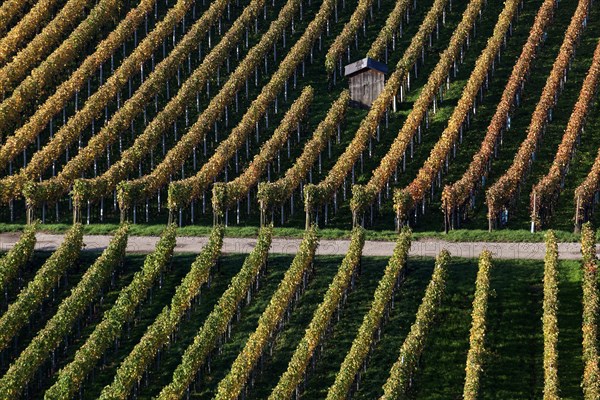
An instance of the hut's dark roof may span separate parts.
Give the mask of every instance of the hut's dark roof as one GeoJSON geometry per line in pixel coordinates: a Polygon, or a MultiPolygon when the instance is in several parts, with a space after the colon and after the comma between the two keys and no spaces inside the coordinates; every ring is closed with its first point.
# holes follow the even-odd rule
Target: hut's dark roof
{"type": "Polygon", "coordinates": [[[388,70],[387,66],[383,63],[377,61],[368,57],[362,59],[352,63],[345,66],[345,76],[347,77],[355,75],[368,69],[372,69],[385,74],[388,70]]]}

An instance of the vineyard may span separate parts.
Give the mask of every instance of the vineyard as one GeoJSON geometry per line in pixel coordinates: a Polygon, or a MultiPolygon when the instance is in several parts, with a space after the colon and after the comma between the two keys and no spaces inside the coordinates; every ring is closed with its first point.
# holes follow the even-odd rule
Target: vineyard
{"type": "Polygon", "coordinates": [[[302,228],[313,222],[324,228],[349,230],[353,224],[373,230],[392,230],[407,225],[416,232],[450,231],[454,229],[579,231],[584,221],[600,222],[595,210],[600,184],[597,149],[593,134],[598,126],[597,95],[600,76],[599,13],[592,2],[520,1],[495,2],[467,1],[322,1],[220,1],[199,4],[198,0],[140,1],[138,5],[106,0],[81,11],[76,0],[31,7],[16,0],[2,5],[6,16],[0,41],[0,139],[0,217],[3,223],[21,224],[39,218],[44,224],[81,222],[87,225],[112,223],[200,225],[259,226],[271,222],[280,227],[302,228]],[[343,66],[367,55],[388,65],[384,87],[368,110],[353,107],[343,66]]]}
{"type": "Polygon", "coordinates": [[[320,240],[314,225],[308,229],[296,255],[271,254],[272,227],[262,228],[254,248],[248,255],[222,254],[224,227],[217,224],[199,254],[173,254],[177,230],[174,223],[166,228],[153,252],[144,256],[124,252],[130,225],[125,222],[102,253],[80,250],[82,226],[76,223],[63,244],[53,253],[31,251],[36,238],[28,230],[15,248],[0,259],[4,270],[13,272],[3,280],[5,294],[2,317],[0,398],[90,399],[173,398],[330,398],[442,398],[541,398],[598,398],[600,373],[597,350],[598,283],[593,230],[585,223],[582,234],[583,261],[559,261],[556,239],[551,230],[547,235],[546,260],[494,260],[489,252],[482,253],[479,260],[455,258],[443,250],[436,259],[408,257],[412,233],[406,228],[399,235],[392,257],[362,257],[365,230],[354,228],[349,249],[345,257],[316,255],[320,240]]]}
{"type": "Polygon", "coordinates": [[[0,313],[0,399],[150,399],[208,398],[229,399],[461,398],[600,398],[597,322],[599,312],[595,225],[600,225],[600,143],[595,134],[600,128],[600,8],[591,0],[38,0],[5,0],[0,6],[0,227],[21,232],[15,247],[0,255],[0,287],[5,294],[0,313]],[[452,231],[537,233],[547,243],[545,260],[499,260],[484,250],[477,259],[458,258],[443,249],[435,259],[408,256],[417,235],[452,231]],[[369,107],[361,107],[347,65],[367,57],[386,74],[369,107]],[[142,225],[162,231],[153,253],[142,255],[126,251],[131,232],[142,225]],[[391,232],[396,245],[391,257],[367,257],[362,252],[369,233],[391,232]],[[52,253],[36,251],[36,233],[59,223],[69,227],[60,246],[52,253]],[[294,257],[275,253],[270,249],[276,230],[290,228],[303,237],[294,257]],[[249,255],[226,253],[223,237],[247,228],[258,234],[249,255]],[[175,253],[177,238],[189,226],[208,231],[198,255],[175,253]],[[344,257],[317,254],[324,233],[335,230],[350,240],[344,257]],[[94,227],[112,226],[110,245],[101,252],[85,250],[84,233],[94,227]],[[559,260],[558,236],[568,234],[581,243],[581,261],[559,260]]]}

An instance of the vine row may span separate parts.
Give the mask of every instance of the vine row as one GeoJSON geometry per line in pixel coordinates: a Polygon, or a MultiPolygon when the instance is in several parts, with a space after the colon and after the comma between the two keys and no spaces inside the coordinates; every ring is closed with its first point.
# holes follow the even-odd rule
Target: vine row
{"type": "Polygon", "coordinates": [[[140,340],[129,354],[122,362],[116,372],[113,382],[104,388],[99,399],[127,399],[134,385],[142,379],[143,375],[162,347],[170,341],[177,328],[182,317],[191,306],[194,299],[200,295],[201,287],[209,281],[211,269],[218,261],[223,244],[224,226],[216,225],[211,232],[208,242],[192,264],[189,271],[175,291],[169,307],[165,307],[148,328],[140,340]]]}
{"type": "Polygon", "coordinates": [[[337,36],[327,52],[325,58],[325,68],[329,76],[334,73],[338,62],[350,44],[355,38],[357,32],[365,22],[369,9],[372,13],[372,8],[373,0],[359,0],[354,12],[352,14],[349,21],[345,24],[341,33],[337,36]]]}
{"type": "Polygon", "coordinates": [[[26,226],[22,235],[19,240],[0,260],[0,292],[7,287],[7,286],[18,273],[19,269],[23,267],[31,257],[36,243],[36,239],[35,235],[37,228],[37,222],[26,226]]]}
{"type": "Polygon", "coordinates": [[[390,375],[383,387],[384,394],[379,398],[382,400],[388,400],[401,398],[405,397],[406,392],[409,387],[411,379],[417,368],[420,358],[425,346],[427,337],[432,327],[445,291],[450,255],[447,250],[442,250],[436,259],[433,275],[417,312],[416,319],[411,328],[401,348],[398,359],[391,368],[390,375]]]}
{"type": "MultiPolygon", "coordinates": [[[[311,86],[307,86],[285,115],[273,134],[262,146],[244,172],[233,180],[226,183],[218,182],[213,184],[213,195],[212,199],[213,213],[222,216],[227,209],[233,206],[254,187],[267,166],[276,156],[292,132],[308,114],[308,109],[313,101],[314,91],[311,86]]],[[[241,123],[233,130],[227,140],[235,138],[237,145],[246,138],[255,127],[256,120],[249,117],[243,118],[241,123]]],[[[227,154],[222,154],[228,147],[218,147],[213,157],[220,158],[226,158],[227,154]]]]}
{"type": "Polygon", "coordinates": [[[544,400],[559,399],[558,358],[558,347],[559,333],[557,313],[558,313],[558,245],[556,241],[556,237],[553,231],[549,231],[546,235],[546,251],[544,263],[544,286],[543,315],[542,319],[543,323],[544,351],[544,400]]]}
{"type": "Polygon", "coordinates": [[[583,289],[583,322],[582,326],[583,342],[583,356],[584,370],[582,380],[582,386],[585,400],[600,399],[600,372],[598,348],[598,316],[600,309],[600,305],[598,285],[598,270],[596,252],[595,233],[589,222],[583,225],[581,240],[583,277],[582,285],[583,289]]]}
{"type": "MultiPolygon", "coordinates": [[[[445,164],[447,168],[451,153],[456,151],[457,143],[461,141],[463,129],[467,126],[471,113],[475,113],[478,96],[483,93],[484,84],[489,83],[489,75],[496,58],[508,34],[518,10],[521,0],[510,0],[505,2],[504,9],[500,14],[492,35],[488,40],[485,48],[477,60],[474,68],[464,88],[461,96],[441,136],[432,149],[429,156],[419,170],[415,179],[400,193],[395,193],[395,198],[403,199],[400,204],[395,204],[398,220],[404,219],[410,210],[419,202],[424,202],[427,191],[434,185],[436,178],[441,182],[441,173],[445,164]]],[[[448,73],[451,62],[447,62],[441,76],[436,69],[429,79],[436,81],[425,102],[421,104],[421,97],[429,88],[428,84],[417,101],[402,130],[409,125],[405,136],[402,131],[399,136],[402,145],[395,154],[389,155],[394,151],[394,144],[384,160],[391,163],[382,162],[386,167],[382,173],[377,173],[384,168],[379,168],[374,172],[372,180],[374,183],[371,189],[367,184],[367,189],[371,191],[371,201],[373,201],[373,193],[380,192],[386,183],[390,179],[399,159],[406,156],[406,149],[413,138],[427,111],[427,107],[431,100],[436,101],[434,93],[443,82],[443,74],[448,73]],[[416,121],[411,118],[415,110],[419,111],[416,121]],[[390,155],[390,160],[386,159],[390,155]]],[[[441,55],[441,60],[452,58],[456,59],[459,50],[456,46],[448,57],[441,55]]],[[[470,33],[463,31],[463,38],[456,44],[461,46],[470,33]]]]}
{"type": "Polygon", "coordinates": [[[21,13],[26,6],[35,2],[34,0],[5,0],[0,6],[0,34],[4,33],[8,30],[10,25],[21,13]]]}
{"type": "MultiPolygon", "coordinates": [[[[25,181],[34,179],[53,163],[79,135],[93,120],[101,116],[107,105],[137,71],[141,64],[151,57],[154,51],[173,30],[179,21],[183,18],[194,0],[179,0],[166,16],[137,47],[100,89],[87,100],[82,109],[78,112],[56,133],[51,141],[33,155],[32,159],[19,175],[8,177],[0,188],[0,192],[7,192],[3,197],[5,201],[19,195],[25,181]]],[[[118,132],[127,127],[149,99],[159,91],[165,81],[177,71],[177,67],[198,44],[204,34],[208,31],[224,10],[227,4],[227,0],[221,0],[212,3],[208,11],[197,21],[169,54],[167,58],[161,61],[133,97],[127,101],[101,132],[93,137],[81,156],[77,156],[67,164],[59,182],[54,182],[58,187],[43,188],[38,191],[43,194],[47,192],[53,193],[62,191],[69,181],[65,179],[88,166],[94,159],[97,153],[106,149],[107,135],[114,141],[118,132]]],[[[39,130],[24,129],[0,150],[0,165],[5,165],[38,136],[39,130]]],[[[42,129],[48,116],[32,122],[39,123],[38,129],[42,129]]]]}
{"type": "Polygon", "coordinates": [[[430,35],[438,24],[438,20],[444,12],[448,0],[435,0],[434,3],[421,24],[418,31],[412,39],[410,44],[397,64],[396,69],[387,80],[382,92],[373,103],[368,114],[362,121],[351,142],[323,180],[316,185],[310,184],[304,188],[305,208],[308,219],[314,214],[318,207],[327,203],[335,196],[338,189],[344,183],[347,176],[366,147],[368,140],[375,136],[380,121],[393,101],[395,109],[396,96],[398,91],[403,91],[406,81],[410,76],[410,72],[424,48],[430,35]]]}
{"type": "MultiPolygon", "coordinates": [[[[184,147],[190,151],[202,140],[226,108],[236,97],[238,92],[261,61],[266,53],[280,36],[281,32],[292,20],[295,8],[299,0],[289,0],[280,12],[277,20],[273,21],[268,31],[261,36],[260,42],[251,49],[226,82],[204,110],[198,120],[167,154],[165,160],[170,160],[184,147]]],[[[140,161],[142,157],[148,153],[161,133],[171,126],[173,114],[186,105],[184,101],[192,92],[185,89],[178,93],[178,101],[170,103],[152,122],[146,129],[142,135],[138,136],[132,146],[123,153],[120,160],[114,164],[103,174],[96,178],[90,179],[79,179],[74,182],[72,195],[75,203],[80,204],[86,201],[94,201],[112,192],[120,181],[126,178],[128,172],[134,169],[140,161]]],[[[195,87],[192,81],[188,80],[184,85],[186,89],[189,81],[190,88],[195,87]]],[[[213,72],[206,69],[205,74],[209,74],[213,72]]]]}
{"type": "MultiPolygon", "coordinates": [[[[123,0],[101,0],[96,4],[91,0],[68,0],[54,19],[47,24],[38,35],[28,42],[27,46],[22,50],[7,64],[0,68],[0,98],[4,98],[8,93],[16,87],[22,85],[21,81],[26,77],[32,67],[46,59],[43,65],[34,69],[38,73],[52,74],[46,79],[55,79],[54,74],[58,73],[63,69],[65,64],[71,61],[81,53],[92,38],[96,34],[118,15],[119,9],[123,4],[123,0]],[[63,35],[70,31],[85,15],[87,9],[93,7],[86,19],[78,25],[69,37],[79,39],[76,41],[64,42],[63,35]],[[56,64],[59,60],[62,64],[56,64]]],[[[33,70],[28,76],[33,77],[33,70]]]]}
{"type": "Polygon", "coordinates": [[[479,262],[475,293],[473,302],[472,319],[472,323],[470,333],[470,344],[465,369],[466,373],[463,391],[463,399],[468,400],[477,400],[479,396],[480,380],[485,353],[486,317],[490,292],[490,271],[492,267],[492,257],[491,252],[484,250],[479,257],[479,262]]]}
{"type": "Polygon", "coordinates": [[[249,337],[244,348],[239,353],[226,377],[219,383],[215,397],[216,400],[237,400],[248,382],[249,377],[259,361],[259,359],[265,351],[267,345],[283,322],[286,312],[291,306],[295,295],[302,290],[301,286],[312,265],[318,243],[316,228],[313,226],[306,231],[298,250],[289,268],[280,282],[267,307],[259,319],[257,328],[249,337]]]}
{"type": "Polygon", "coordinates": [[[106,351],[119,339],[123,326],[130,321],[139,305],[145,300],[150,289],[171,260],[176,241],[176,225],[170,225],[165,228],[153,252],[146,257],[142,269],[134,274],[132,281],[128,286],[121,290],[112,308],[105,313],[102,320],[83,344],[77,351],[72,361],[59,371],[56,381],[46,392],[44,396],[45,400],[71,399],[83,383],[86,377],[96,365],[106,351]]]}
{"type": "MultiPolygon", "coordinates": [[[[57,176],[26,188],[25,195],[30,204],[38,204],[43,201],[57,201],[106,148],[116,141],[120,134],[129,127],[151,99],[159,92],[163,85],[175,72],[179,66],[198,44],[200,39],[224,11],[229,0],[221,0],[212,3],[208,11],[195,23],[187,34],[167,57],[157,65],[155,69],[136,91],[113,116],[109,122],[99,131],[77,155],[66,164],[57,176]]],[[[131,165],[148,153],[159,138],[177,119],[194,99],[200,89],[238,43],[244,30],[257,15],[264,4],[264,0],[255,0],[250,3],[217,45],[208,54],[175,95],[135,140],[132,146],[121,154],[122,162],[118,162],[105,173],[109,174],[115,169],[120,169],[121,163],[127,162],[131,165]]],[[[49,160],[59,155],[60,148],[54,148],[45,159],[49,160]]],[[[34,174],[28,174],[27,178],[31,179],[34,174]]],[[[35,155],[30,164],[35,162],[35,155]]],[[[46,151],[49,143],[42,151],[46,151]]]]}
{"type": "Polygon", "coordinates": [[[41,0],[35,4],[23,18],[4,36],[0,39],[0,65],[6,64],[11,56],[19,50],[20,46],[30,40],[47,20],[51,18],[53,9],[59,3],[59,0],[41,0]]]}
{"type": "Polygon", "coordinates": [[[326,117],[316,128],[311,139],[305,144],[303,152],[296,160],[293,166],[288,169],[283,177],[273,182],[260,182],[258,186],[258,191],[257,195],[261,209],[263,213],[276,204],[280,204],[287,200],[292,194],[295,189],[300,186],[305,177],[316,161],[319,155],[324,149],[329,140],[336,132],[345,116],[349,102],[350,96],[348,90],[344,90],[330,108],[326,117]]]}
{"type": "Polygon", "coordinates": [[[163,388],[157,399],[170,400],[182,398],[185,392],[196,376],[198,371],[217,344],[218,338],[225,334],[243,299],[247,297],[253,284],[267,263],[268,251],[271,245],[272,235],[272,227],[263,227],[259,232],[257,243],[253,250],[245,260],[240,272],[236,275],[207,318],[195,337],[193,343],[185,350],[180,364],[176,367],[171,382],[163,388]]]}
{"type": "MultiPolygon", "coordinates": [[[[459,24],[451,36],[449,45],[440,56],[439,60],[414,105],[392,145],[373,173],[372,177],[365,187],[354,185],[351,207],[355,220],[371,204],[375,201],[376,195],[383,190],[394,173],[400,160],[406,157],[406,148],[414,142],[414,137],[421,128],[423,122],[428,116],[429,107],[432,102],[435,113],[437,102],[440,98],[440,89],[445,82],[449,82],[449,76],[451,68],[456,66],[457,59],[462,61],[463,47],[469,40],[471,32],[484,5],[484,1],[478,0],[472,0],[468,5],[459,24]]],[[[487,74],[487,65],[481,61],[482,65],[476,65],[474,72],[471,77],[477,76],[478,81],[467,83],[466,89],[475,90],[475,97],[487,74]]],[[[491,43],[498,44],[492,50],[499,46],[513,18],[500,20],[506,23],[493,32],[501,37],[491,43]]],[[[516,12],[519,1],[514,0],[507,4],[506,9],[516,12]],[[510,3],[515,7],[507,7],[510,3]]],[[[483,59],[491,65],[497,52],[492,52],[490,57],[485,51],[486,58],[481,57],[478,61],[483,59]]],[[[513,17],[510,12],[503,13],[501,17],[513,17]]],[[[466,104],[466,112],[470,112],[470,104],[466,104]]],[[[448,126],[453,126],[453,120],[451,119],[448,126]]],[[[461,123],[465,116],[461,114],[461,123]]],[[[456,118],[460,118],[455,110],[456,118]]],[[[475,99],[468,97],[472,102],[475,99]]],[[[491,44],[486,49],[491,48],[491,44]]]]}
{"type": "Polygon", "coordinates": [[[508,127],[510,115],[524,87],[526,79],[530,72],[532,64],[538,50],[541,46],[545,33],[551,24],[556,4],[555,0],[544,0],[537,13],[526,42],[514,66],[499,103],[488,127],[480,148],[473,158],[466,171],[458,181],[444,187],[442,194],[442,206],[449,229],[454,229],[456,220],[459,216],[460,210],[471,207],[474,202],[475,191],[482,185],[488,172],[499,141],[502,142],[502,133],[508,127]]]}
{"type": "Polygon", "coordinates": [[[571,114],[553,162],[548,173],[541,178],[533,188],[530,197],[530,208],[532,221],[534,228],[541,228],[544,223],[551,216],[553,208],[563,187],[565,177],[568,172],[570,163],[588,115],[594,104],[600,78],[600,41],[595,50],[590,68],[581,88],[580,94],[571,114]]]}
{"type": "Polygon", "coordinates": [[[63,242],[55,252],[47,259],[27,286],[21,290],[16,300],[9,305],[8,309],[0,318],[0,352],[9,346],[11,341],[21,328],[26,325],[32,316],[36,312],[65,272],[74,265],[79,256],[83,243],[83,228],[81,224],[75,224],[66,234],[63,242]]]}
{"type": "Polygon", "coordinates": [[[127,244],[129,224],[123,224],[116,232],[108,247],[86,272],[68,297],[62,301],[55,313],[42,330],[40,330],[26,348],[10,366],[8,370],[0,380],[0,396],[4,398],[19,397],[24,390],[30,380],[34,377],[37,370],[70,332],[76,322],[99,294],[103,286],[108,280],[118,264],[122,262],[127,244]]]}
{"type": "Polygon", "coordinates": [[[592,166],[588,174],[584,180],[575,190],[574,195],[575,213],[574,218],[576,231],[580,231],[582,223],[588,219],[593,211],[593,206],[595,202],[596,193],[600,190],[600,148],[592,166]]]}
{"type": "Polygon", "coordinates": [[[395,45],[396,35],[398,31],[402,32],[402,26],[404,15],[406,14],[408,19],[409,8],[411,1],[409,0],[397,0],[394,8],[388,17],[384,26],[380,31],[367,54],[367,56],[376,59],[380,59],[385,52],[385,61],[387,64],[387,51],[390,40],[394,44],[393,48],[395,51],[395,45]]]}
{"type": "MultiPolygon", "coordinates": [[[[107,59],[126,41],[130,39],[131,35],[140,24],[144,21],[145,17],[155,4],[156,0],[142,0],[136,8],[132,9],[114,30],[98,46],[94,53],[85,58],[81,65],[69,76],[41,106],[37,107],[35,112],[23,126],[15,130],[10,136],[6,136],[6,141],[0,150],[0,168],[5,169],[12,160],[33,141],[48,124],[73,97],[107,59]]],[[[6,131],[21,116],[28,104],[39,96],[39,88],[45,86],[47,82],[52,76],[54,66],[44,62],[24,80],[11,96],[0,105],[0,131],[6,131]]],[[[125,69],[127,64],[132,64],[131,71],[136,70],[141,61],[132,54],[131,58],[124,60],[121,66],[117,69],[117,73],[125,69]]],[[[65,39],[64,45],[72,49],[75,45],[76,36],[65,39]]],[[[128,76],[124,75],[122,79],[126,80],[128,76]]]]}
{"type": "MultiPolygon", "coordinates": [[[[259,95],[251,104],[242,121],[252,116],[252,121],[257,123],[258,116],[266,114],[270,103],[277,100],[279,93],[287,87],[288,79],[293,75],[297,68],[312,51],[315,42],[321,35],[327,24],[337,0],[325,0],[319,10],[302,35],[289,51],[259,95]]],[[[158,190],[166,184],[174,170],[183,163],[199,140],[204,137],[214,118],[210,121],[206,121],[203,114],[189,131],[167,155],[163,161],[151,174],[132,182],[124,183],[121,187],[120,206],[126,208],[141,199],[158,190]]],[[[245,135],[230,136],[220,144],[216,151],[217,157],[213,157],[205,164],[195,176],[170,183],[168,191],[168,206],[170,210],[185,206],[200,196],[206,188],[206,182],[210,183],[217,174],[222,171],[225,165],[244,141],[245,137],[251,130],[248,126],[244,131],[245,135]]],[[[214,100],[222,95],[230,99],[232,94],[225,90],[225,85],[214,100]]]]}
{"type": "Polygon", "coordinates": [[[298,395],[299,386],[303,377],[307,373],[307,368],[319,345],[324,339],[327,329],[330,325],[335,312],[339,310],[347,292],[360,264],[365,238],[365,230],[359,227],[355,227],[352,232],[350,246],[333,280],[314,314],[304,336],[296,348],[286,370],[269,396],[269,400],[291,399],[294,394],[298,395]]]}
{"type": "Polygon", "coordinates": [[[329,388],[326,399],[331,400],[337,399],[342,400],[348,398],[353,383],[360,375],[361,368],[366,365],[369,353],[375,345],[378,332],[380,332],[382,321],[394,295],[395,290],[399,285],[405,274],[408,253],[411,245],[411,231],[406,228],[400,235],[396,242],[396,246],[385,270],[384,275],[378,284],[369,312],[364,316],[363,321],[353,342],[350,350],[342,363],[333,385],[329,388]]]}
{"type": "Polygon", "coordinates": [[[590,0],[580,0],[566,32],[565,37],[537,105],[532,116],[525,140],[521,144],[510,167],[486,192],[486,200],[488,211],[489,228],[492,229],[497,216],[502,210],[507,208],[517,195],[520,185],[533,162],[538,143],[544,133],[546,125],[551,118],[551,112],[556,103],[559,91],[566,77],[570,62],[574,55],[575,48],[585,26],[584,21],[588,16],[590,5],[590,0]]]}

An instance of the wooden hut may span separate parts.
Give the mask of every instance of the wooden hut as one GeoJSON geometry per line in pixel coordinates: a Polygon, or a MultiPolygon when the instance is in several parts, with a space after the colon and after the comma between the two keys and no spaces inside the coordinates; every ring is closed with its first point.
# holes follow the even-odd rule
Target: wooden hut
{"type": "Polygon", "coordinates": [[[385,82],[385,75],[388,70],[386,65],[377,61],[367,57],[345,66],[345,76],[349,78],[349,83],[351,102],[353,106],[364,108],[370,108],[373,102],[383,90],[385,82]]]}

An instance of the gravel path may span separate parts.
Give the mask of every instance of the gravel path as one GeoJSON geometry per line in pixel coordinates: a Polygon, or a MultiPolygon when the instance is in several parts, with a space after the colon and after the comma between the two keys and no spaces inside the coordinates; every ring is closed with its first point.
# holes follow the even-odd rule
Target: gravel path
{"type": "MultiPolygon", "coordinates": [[[[493,252],[494,257],[508,259],[544,259],[545,245],[541,243],[497,243],[475,242],[448,242],[437,240],[421,240],[413,242],[410,253],[411,256],[435,256],[441,249],[445,248],[449,250],[453,256],[470,258],[479,256],[480,252],[486,248],[493,252]]],[[[224,241],[223,252],[230,253],[249,253],[255,245],[256,240],[251,238],[233,238],[227,237],[224,241]]],[[[133,236],[129,238],[127,251],[134,253],[147,253],[152,251],[158,241],[158,237],[147,237],[133,236]]],[[[349,240],[321,240],[318,249],[318,255],[343,255],[347,252],[349,245],[349,240]]],[[[363,252],[363,256],[392,256],[395,242],[375,241],[366,241],[363,252]]],[[[206,243],[207,237],[178,237],[175,252],[197,253],[206,243]]],[[[295,254],[301,241],[300,239],[274,238],[272,243],[271,252],[276,253],[295,254]]],[[[55,234],[37,233],[36,250],[55,250],[63,239],[63,235],[55,234]]],[[[109,243],[111,236],[99,235],[85,235],[84,240],[86,250],[95,251],[103,250],[109,243]]],[[[580,245],[576,243],[559,243],[559,255],[561,259],[580,259],[580,245]]],[[[0,250],[9,250],[19,238],[19,233],[1,233],[0,238],[0,250]]]]}

